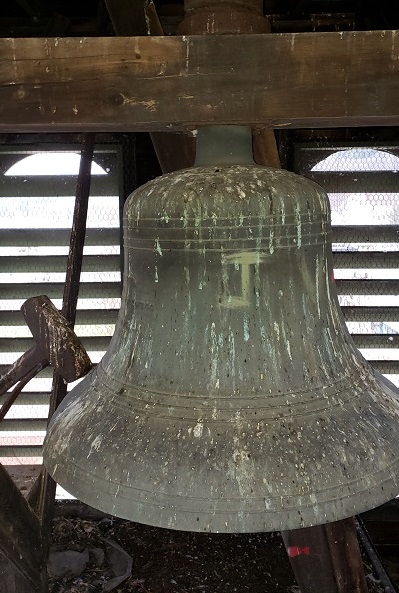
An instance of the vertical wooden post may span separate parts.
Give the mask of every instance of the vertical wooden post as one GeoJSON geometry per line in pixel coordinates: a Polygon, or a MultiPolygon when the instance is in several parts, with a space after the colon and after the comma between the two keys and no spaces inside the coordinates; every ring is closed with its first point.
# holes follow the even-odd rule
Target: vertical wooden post
{"type": "Polygon", "coordinates": [[[302,593],[338,593],[326,532],[324,526],[298,529],[282,532],[282,536],[291,565],[299,587],[302,593]]]}
{"type": "Polygon", "coordinates": [[[302,593],[367,593],[368,589],[364,573],[362,560],[356,534],[355,524],[353,518],[347,519],[324,525],[281,532],[283,539],[297,582],[302,593]]]}
{"type": "MultiPolygon", "coordinates": [[[[179,34],[186,35],[209,34],[232,34],[271,33],[270,21],[263,15],[263,0],[206,0],[185,0],[185,16],[178,29],[179,34]]],[[[253,130],[253,145],[254,159],[256,163],[280,168],[281,166],[274,131],[268,128],[263,128],[258,130],[253,130]]]]}
{"type": "Polygon", "coordinates": [[[24,498],[4,467],[0,463],[0,593],[47,593],[47,582],[46,565],[47,559],[41,537],[40,523],[37,516],[24,498]]]}
{"type": "Polygon", "coordinates": [[[355,522],[353,518],[327,524],[324,526],[331,556],[332,563],[339,593],[367,593],[368,589],[364,572],[362,560],[357,537],[355,522]]]}

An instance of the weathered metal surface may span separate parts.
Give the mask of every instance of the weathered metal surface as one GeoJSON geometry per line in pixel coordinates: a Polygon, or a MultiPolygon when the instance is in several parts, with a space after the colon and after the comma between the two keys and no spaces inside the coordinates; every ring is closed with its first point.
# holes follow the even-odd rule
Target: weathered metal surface
{"type": "Polygon", "coordinates": [[[398,435],[399,404],[396,387],[379,377],[357,351],[343,321],[333,280],[328,200],[324,190],[304,178],[288,172],[254,165],[236,165],[233,153],[231,162],[171,173],[136,190],[125,206],[125,272],[123,300],[115,335],[102,363],[67,396],[50,424],[44,451],[45,461],[54,478],[76,496],[94,507],[137,521],[177,529],[230,532],[288,530],[343,519],[395,497],[399,486],[398,435]]]}

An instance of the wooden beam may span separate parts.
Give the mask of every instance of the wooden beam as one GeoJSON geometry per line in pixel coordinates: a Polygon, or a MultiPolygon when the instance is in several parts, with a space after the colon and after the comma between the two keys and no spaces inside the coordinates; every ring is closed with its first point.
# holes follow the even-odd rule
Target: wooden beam
{"type": "MultiPolygon", "coordinates": [[[[20,492],[3,466],[0,463],[0,488],[1,492],[0,503],[0,576],[2,580],[0,587],[0,591],[6,591],[15,592],[20,589],[12,588],[3,589],[2,585],[10,564],[14,566],[18,574],[26,579],[31,585],[29,591],[43,592],[45,577],[45,560],[41,538],[39,520],[20,492]]],[[[20,591],[25,593],[28,589],[24,588],[20,591]]]]}
{"type": "Polygon", "coordinates": [[[372,32],[310,33],[271,35],[242,35],[175,37],[143,37],[31,39],[0,39],[0,132],[59,131],[93,130],[102,131],[137,131],[176,130],[213,123],[248,124],[253,126],[306,128],[313,127],[394,126],[399,124],[399,31],[372,32]]]}

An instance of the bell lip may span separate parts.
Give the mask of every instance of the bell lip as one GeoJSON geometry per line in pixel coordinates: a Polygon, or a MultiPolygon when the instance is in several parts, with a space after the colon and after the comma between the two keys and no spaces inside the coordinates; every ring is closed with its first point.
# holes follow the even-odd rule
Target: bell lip
{"type": "MultiPolygon", "coordinates": [[[[127,482],[125,468],[121,468],[120,476],[125,479],[125,483],[111,473],[106,479],[101,471],[102,457],[97,457],[97,465],[93,464],[91,473],[74,463],[66,446],[67,454],[54,454],[54,447],[51,441],[58,436],[57,417],[62,424],[62,409],[68,406],[68,398],[72,399],[70,413],[74,411],[71,391],[50,423],[43,451],[44,462],[50,474],[58,482],[70,493],[87,504],[104,512],[126,519],[158,527],[190,531],[217,533],[261,532],[294,529],[337,521],[374,508],[394,498],[399,493],[399,456],[385,459],[385,465],[371,467],[370,463],[363,469],[360,457],[358,474],[340,483],[331,482],[328,488],[323,489],[316,485],[315,492],[304,495],[294,494],[285,499],[276,493],[268,499],[260,490],[257,498],[213,498],[208,497],[198,498],[178,495],[172,491],[167,494],[140,489],[137,484],[127,482]],[[102,499],[98,501],[97,492],[101,492],[102,499]]],[[[375,378],[370,375],[380,388],[380,406],[388,406],[384,411],[391,416],[392,425],[398,415],[399,402],[388,395],[398,392],[387,380],[381,381],[377,373],[375,378]]],[[[79,434],[69,425],[62,427],[61,434],[67,434],[73,445],[82,446],[79,434]]],[[[381,450],[386,450],[394,444],[394,433],[389,431],[382,435],[381,450]]],[[[84,460],[91,445],[87,441],[82,458],[84,460]]],[[[110,416],[112,404],[108,402],[110,407],[101,412],[110,416]]],[[[346,408],[346,413],[356,414],[351,405],[346,408]]],[[[88,375],[85,380],[92,382],[94,378],[88,375]]],[[[76,414],[71,414],[67,415],[73,421],[76,414]]],[[[235,496],[231,489],[227,496],[235,496]]],[[[340,476],[340,471],[334,470],[336,476],[340,476]]],[[[373,455],[378,460],[378,450],[373,455]]],[[[132,474],[135,470],[133,464],[130,470],[132,474]]],[[[114,463],[119,459],[115,454],[114,463]]],[[[369,459],[365,450],[365,460],[369,459]]],[[[74,400],[79,403],[79,396],[74,400]]]]}
{"type": "MultiPolygon", "coordinates": [[[[366,488],[361,492],[355,492],[352,496],[344,495],[319,503],[313,502],[301,508],[294,507],[290,508],[283,507],[279,510],[250,510],[243,508],[233,513],[229,511],[209,511],[181,508],[176,504],[167,506],[162,497],[150,504],[146,502],[132,503],[131,497],[124,495],[125,487],[115,483],[115,493],[110,493],[99,503],[95,495],[91,496],[85,495],[90,478],[75,472],[69,475],[74,483],[69,482],[67,476],[58,483],[79,500],[96,509],[119,518],[160,528],[207,533],[254,533],[290,530],[316,526],[345,519],[373,509],[395,498],[399,488],[399,481],[392,475],[380,485],[380,496],[376,496],[372,503],[361,503],[362,494],[368,494],[370,489],[366,488]]],[[[110,482],[96,475],[92,482],[92,492],[100,491],[104,494],[101,486],[110,482]]],[[[52,468],[48,459],[44,463],[53,479],[57,482],[57,471],[52,468]]],[[[173,497],[175,503],[188,500],[184,496],[179,499],[173,497]]],[[[399,462],[396,462],[397,472],[399,475],[399,462]]]]}

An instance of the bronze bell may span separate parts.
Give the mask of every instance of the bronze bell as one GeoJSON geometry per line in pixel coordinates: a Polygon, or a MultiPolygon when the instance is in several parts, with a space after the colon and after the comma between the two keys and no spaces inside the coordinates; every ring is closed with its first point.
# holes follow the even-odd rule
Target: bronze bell
{"type": "Polygon", "coordinates": [[[101,363],[68,395],[52,419],[44,447],[45,464],[54,479],[80,500],[111,514],[155,526],[206,532],[250,532],[294,529],[342,519],[382,504],[399,492],[399,405],[396,387],[376,374],[354,346],[341,314],[333,278],[328,197],[319,186],[296,174],[253,164],[249,129],[214,127],[199,130],[196,167],[162,176],[134,191],[124,210],[125,272],[122,304],[113,340],[101,363]]]}

